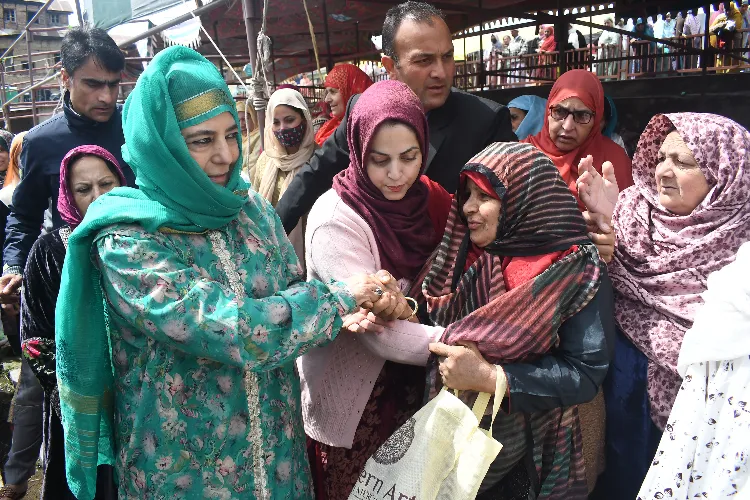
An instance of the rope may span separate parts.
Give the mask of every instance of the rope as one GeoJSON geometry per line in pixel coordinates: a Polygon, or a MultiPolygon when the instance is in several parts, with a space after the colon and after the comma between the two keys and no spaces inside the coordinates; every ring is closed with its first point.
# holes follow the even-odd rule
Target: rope
{"type": "MultiPolygon", "coordinates": [[[[232,66],[226,58],[224,54],[220,49],[211,36],[203,26],[199,18],[195,16],[194,11],[191,10],[190,13],[193,18],[198,20],[199,25],[201,30],[206,36],[224,62],[238,81],[247,94],[248,90],[249,90],[245,84],[243,79],[239,77],[239,76],[232,66]]],[[[183,5],[187,1],[183,0],[183,5]]]]}

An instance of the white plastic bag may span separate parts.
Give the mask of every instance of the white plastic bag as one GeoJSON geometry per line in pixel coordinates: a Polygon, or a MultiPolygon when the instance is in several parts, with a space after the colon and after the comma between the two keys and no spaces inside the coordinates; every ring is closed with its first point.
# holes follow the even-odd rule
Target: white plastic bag
{"type": "MultiPolygon", "coordinates": [[[[435,398],[421,409],[387,440],[368,461],[348,499],[351,500],[473,500],[489,467],[503,446],[492,437],[491,432],[480,428],[479,424],[492,395],[480,392],[472,409],[444,388],[435,398]]],[[[493,424],[508,385],[504,374],[498,373],[492,416],[493,424]]]]}

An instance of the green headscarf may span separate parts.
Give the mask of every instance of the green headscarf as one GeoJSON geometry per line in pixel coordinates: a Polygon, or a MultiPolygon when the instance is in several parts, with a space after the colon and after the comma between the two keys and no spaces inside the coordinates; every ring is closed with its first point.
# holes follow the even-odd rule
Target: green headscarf
{"type": "Polygon", "coordinates": [[[122,149],[124,159],[136,174],[136,182],[140,189],[118,188],[96,200],[89,208],[82,222],[70,236],[57,305],[56,324],[58,384],[65,437],[66,472],[70,489],[79,500],[94,499],[97,465],[114,463],[113,428],[113,370],[100,273],[91,261],[91,250],[96,236],[104,228],[113,224],[136,223],[153,233],[164,227],[180,231],[199,232],[224,227],[238,216],[247,199],[247,185],[240,178],[242,160],[241,137],[237,135],[240,151],[226,188],[213,183],[193,159],[181,134],[181,129],[203,122],[225,112],[230,112],[239,127],[235,105],[225,81],[215,66],[195,51],[181,46],[174,46],[159,53],[140,77],[124,108],[123,126],[126,143],[122,149]]]}

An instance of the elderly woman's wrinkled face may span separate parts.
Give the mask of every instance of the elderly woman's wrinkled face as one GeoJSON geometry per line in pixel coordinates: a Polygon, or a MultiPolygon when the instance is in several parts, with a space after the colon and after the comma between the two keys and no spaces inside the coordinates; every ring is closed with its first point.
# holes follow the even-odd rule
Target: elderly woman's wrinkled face
{"type": "Polygon", "coordinates": [[[239,157],[238,127],[232,114],[228,112],[223,112],[215,117],[193,126],[185,128],[181,132],[191,156],[208,176],[211,181],[222,186],[226,186],[233,167],[239,157]]]}
{"type": "Polygon", "coordinates": [[[367,174],[372,183],[379,189],[387,200],[395,201],[403,199],[409,189],[419,179],[422,163],[422,154],[416,134],[410,127],[400,123],[380,125],[373,138],[369,153],[365,161],[367,174]]]}
{"type": "Polygon", "coordinates": [[[701,170],[693,154],[677,131],[672,131],[665,139],[659,151],[658,162],[655,173],[655,178],[660,204],[672,213],[683,216],[688,215],[704,200],[711,187],[701,170]]]}
{"type": "Polygon", "coordinates": [[[97,156],[87,155],[75,160],[70,167],[69,186],[73,194],[74,201],[81,215],[85,215],[89,206],[99,197],[115,188],[120,186],[118,176],[113,173],[105,161],[97,156]]]}
{"type": "Polygon", "coordinates": [[[523,121],[527,114],[527,111],[518,108],[512,107],[508,107],[511,119],[511,123],[513,132],[517,132],[516,131],[523,121]]]}
{"type": "Polygon", "coordinates": [[[470,234],[470,238],[473,243],[479,247],[483,248],[492,243],[497,237],[498,228],[502,207],[501,202],[486,193],[471,179],[467,179],[464,196],[465,198],[462,209],[463,213],[466,218],[470,234]]]}
{"type": "Polygon", "coordinates": [[[7,169],[9,165],[9,152],[2,149],[0,149],[0,172],[5,172],[7,169]]]}
{"type": "Polygon", "coordinates": [[[549,134],[551,139],[560,151],[568,152],[580,146],[589,136],[594,126],[595,112],[587,107],[578,97],[571,97],[560,102],[550,108],[549,125],[549,134]]]}
{"type": "Polygon", "coordinates": [[[346,104],[343,99],[343,97],[339,89],[332,87],[326,87],[325,101],[328,105],[331,111],[331,113],[334,117],[339,118],[343,117],[345,113],[346,109],[346,104]]]}

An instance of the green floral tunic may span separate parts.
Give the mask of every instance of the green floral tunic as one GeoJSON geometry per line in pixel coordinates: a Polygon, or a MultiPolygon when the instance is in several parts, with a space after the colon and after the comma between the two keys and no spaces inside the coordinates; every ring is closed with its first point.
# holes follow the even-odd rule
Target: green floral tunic
{"type": "Polygon", "coordinates": [[[354,310],[354,298],[338,283],[305,282],[296,256],[272,207],[251,191],[248,203],[237,219],[221,230],[197,234],[166,232],[153,234],[136,225],[110,226],[97,236],[96,245],[108,312],[115,380],[115,441],[120,499],[159,499],[163,498],[272,499],[313,498],[300,405],[300,388],[293,361],[306,350],[334,339],[342,324],[341,316],[354,310]],[[258,209],[265,215],[256,222],[247,217],[258,209]]]}

